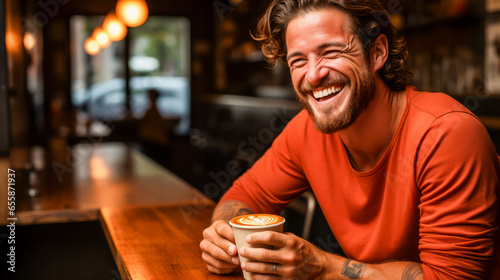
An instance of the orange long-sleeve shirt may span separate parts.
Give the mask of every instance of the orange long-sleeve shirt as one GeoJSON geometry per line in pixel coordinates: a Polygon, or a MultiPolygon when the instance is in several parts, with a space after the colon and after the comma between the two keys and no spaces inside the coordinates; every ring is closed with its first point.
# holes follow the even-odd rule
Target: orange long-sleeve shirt
{"type": "Polygon", "coordinates": [[[276,139],[272,146],[254,166],[236,181],[221,201],[238,200],[247,204],[256,212],[278,213],[310,186],[315,194],[331,229],[348,258],[370,263],[394,260],[408,260],[422,263],[424,279],[500,279],[499,251],[494,252],[497,224],[497,201],[499,186],[499,159],[487,132],[479,120],[463,106],[445,94],[420,92],[409,86],[406,90],[407,103],[403,117],[383,158],[371,171],[357,172],[352,167],[342,142],[337,134],[325,135],[316,130],[307,112],[303,111],[293,119],[276,139]]]}

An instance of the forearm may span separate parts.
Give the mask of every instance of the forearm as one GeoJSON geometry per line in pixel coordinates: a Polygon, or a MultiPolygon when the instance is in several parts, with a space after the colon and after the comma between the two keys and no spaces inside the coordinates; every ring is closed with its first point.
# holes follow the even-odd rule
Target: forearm
{"type": "Polygon", "coordinates": [[[222,220],[227,222],[234,217],[247,214],[252,214],[253,212],[248,205],[242,202],[235,200],[229,200],[218,204],[215,209],[212,218],[212,222],[218,220],[222,220]]]}
{"type": "Polygon", "coordinates": [[[399,261],[389,262],[378,264],[368,264],[359,262],[334,255],[329,254],[327,269],[325,272],[326,276],[325,279],[340,279],[344,280],[359,279],[368,279],[372,280],[385,279],[410,280],[422,280],[423,278],[421,267],[419,263],[399,261]]]}

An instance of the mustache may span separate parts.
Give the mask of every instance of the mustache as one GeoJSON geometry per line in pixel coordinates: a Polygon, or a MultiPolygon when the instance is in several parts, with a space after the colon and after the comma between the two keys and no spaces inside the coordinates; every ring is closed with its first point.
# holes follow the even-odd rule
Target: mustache
{"type": "Polygon", "coordinates": [[[349,78],[345,75],[341,74],[338,74],[334,76],[329,76],[325,78],[319,83],[315,85],[313,85],[306,80],[308,79],[304,79],[301,84],[299,88],[300,92],[311,92],[319,88],[327,88],[335,84],[350,84],[350,82],[349,78]]]}

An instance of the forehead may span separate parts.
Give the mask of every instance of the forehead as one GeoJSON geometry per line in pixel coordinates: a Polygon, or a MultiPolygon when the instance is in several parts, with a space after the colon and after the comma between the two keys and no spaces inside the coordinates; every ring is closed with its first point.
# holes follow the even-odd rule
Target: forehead
{"type": "Polygon", "coordinates": [[[289,53],[292,48],[322,44],[328,41],[342,41],[346,43],[355,35],[351,31],[351,20],[347,13],[337,8],[325,8],[311,11],[304,14],[301,14],[289,21],[286,32],[286,44],[289,53]]]}

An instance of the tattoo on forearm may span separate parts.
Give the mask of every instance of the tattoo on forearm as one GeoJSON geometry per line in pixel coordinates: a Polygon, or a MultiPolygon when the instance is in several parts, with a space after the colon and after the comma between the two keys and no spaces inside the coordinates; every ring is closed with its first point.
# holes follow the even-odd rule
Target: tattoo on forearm
{"type": "Polygon", "coordinates": [[[402,280],[413,280],[417,279],[418,276],[422,275],[422,270],[420,265],[415,263],[410,263],[412,264],[407,265],[402,275],[402,280]]]}
{"type": "Polygon", "coordinates": [[[348,259],[343,265],[342,267],[341,274],[351,279],[360,279],[364,272],[366,268],[366,264],[354,262],[351,263],[351,260],[348,259]]]}
{"type": "Polygon", "coordinates": [[[234,217],[247,214],[253,214],[253,211],[250,209],[248,207],[245,203],[238,201],[227,201],[222,204],[218,206],[214,214],[213,220],[221,220],[228,221],[234,217]]]}

